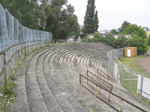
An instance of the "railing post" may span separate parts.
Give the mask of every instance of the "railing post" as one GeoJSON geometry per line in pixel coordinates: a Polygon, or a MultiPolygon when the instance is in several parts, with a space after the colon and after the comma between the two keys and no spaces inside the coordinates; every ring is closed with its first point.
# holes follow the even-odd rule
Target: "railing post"
{"type": "Polygon", "coordinates": [[[81,74],[80,77],[80,102],[83,102],[83,94],[82,91],[83,93],[82,88],[83,88],[82,85],[83,80],[81,74]]]}
{"type": "Polygon", "coordinates": [[[122,107],[122,105],[123,101],[121,100],[120,112],[123,112],[122,107]]]}
{"type": "Polygon", "coordinates": [[[99,95],[101,95],[101,82],[99,78],[99,95]]]}
{"type": "MultiPolygon", "coordinates": [[[[6,70],[8,69],[5,69],[4,72],[4,95],[7,89],[7,74],[6,70]]],[[[3,56],[4,67],[6,64],[6,55],[4,51],[3,56]]]]}
{"type": "Polygon", "coordinates": [[[95,112],[97,111],[97,95],[98,89],[97,91],[97,87],[96,85],[96,89],[95,98],[95,112]]]}
{"type": "Polygon", "coordinates": [[[110,91],[108,97],[108,101],[110,104],[110,91]]]}
{"type": "Polygon", "coordinates": [[[88,83],[88,69],[87,71],[87,85],[88,83]]]}

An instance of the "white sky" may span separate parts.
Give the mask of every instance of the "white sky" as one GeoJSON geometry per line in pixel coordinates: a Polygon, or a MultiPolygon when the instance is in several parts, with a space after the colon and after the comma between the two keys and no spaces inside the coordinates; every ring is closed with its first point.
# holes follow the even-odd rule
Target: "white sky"
{"type": "MultiPolygon", "coordinates": [[[[129,22],[134,23],[141,26],[150,27],[150,0],[96,0],[96,9],[98,10],[99,18],[99,30],[106,29],[110,30],[111,29],[115,28],[116,29],[120,27],[121,25],[125,20],[129,22]]],[[[78,16],[78,20],[80,25],[83,25],[85,12],[86,11],[87,1],[88,0],[68,0],[69,3],[74,6],[75,10],[75,14],[78,16]]]]}

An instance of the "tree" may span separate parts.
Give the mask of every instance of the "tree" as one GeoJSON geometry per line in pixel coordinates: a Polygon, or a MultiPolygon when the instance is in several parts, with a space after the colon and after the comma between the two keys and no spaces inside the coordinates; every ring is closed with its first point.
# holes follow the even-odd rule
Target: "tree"
{"type": "Polygon", "coordinates": [[[112,29],[111,32],[113,34],[118,34],[119,33],[116,29],[112,29]]]}
{"type": "Polygon", "coordinates": [[[128,34],[135,34],[139,37],[137,38],[146,38],[146,33],[142,27],[138,26],[135,24],[132,24],[128,25],[128,27],[126,29],[125,33],[128,34]]]}
{"type": "Polygon", "coordinates": [[[97,31],[99,26],[98,23],[99,25],[98,15],[98,11],[96,11],[94,17],[94,31],[98,32],[97,31]]]}
{"type": "Polygon", "coordinates": [[[84,19],[84,26],[83,33],[95,33],[93,32],[97,31],[98,27],[98,22],[99,24],[98,17],[98,12],[96,11],[95,13],[95,0],[88,0],[87,8],[86,11],[84,19]]]}
{"type": "Polygon", "coordinates": [[[47,13],[46,14],[48,15],[46,21],[46,29],[47,31],[51,31],[53,35],[53,39],[66,39],[70,36],[74,36],[78,34],[79,32],[79,27],[78,20],[76,15],[74,15],[74,7],[70,5],[67,5],[67,4],[66,0],[53,0],[49,6],[47,10],[47,13]]]}
{"type": "Polygon", "coordinates": [[[39,19],[37,15],[38,4],[36,0],[30,0],[32,1],[26,0],[2,0],[2,4],[4,7],[5,8],[16,18],[18,19],[21,24],[30,28],[38,29],[38,19],[39,19]]]}
{"type": "Polygon", "coordinates": [[[120,29],[121,34],[122,33],[125,33],[126,29],[130,24],[129,22],[125,21],[124,21],[120,29]]]}
{"type": "Polygon", "coordinates": [[[27,27],[36,29],[45,30],[51,32],[52,32],[53,38],[56,39],[66,39],[70,36],[74,36],[79,34],[79,28],[78,19],[76,15],[74,13],[74,7],[70,5],[68,5],[67,0],[40,0],[40,6],[38,3],[39,0],[1,0],[2,5],[9,10],[12,15],[19,20],[20,23],[27,27]]]}

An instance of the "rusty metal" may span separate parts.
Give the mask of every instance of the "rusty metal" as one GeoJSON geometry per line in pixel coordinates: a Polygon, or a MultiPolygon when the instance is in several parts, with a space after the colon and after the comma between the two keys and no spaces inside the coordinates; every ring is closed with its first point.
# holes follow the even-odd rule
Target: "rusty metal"
{"type": "MultiPolygon", "coordinates": [[[[5,68],[4,73],[4,90],[8,89],[7,88],[7,73],[5,68]]],[[[7,54],[3,53],[3,57],[4,65],[6,65],[6,55],[7,54]]]]}
{"type": "MultiPolygon", "coordinates": [[[[105,87],[101,86],[94,81],[88,78],[81,74],[80,75],[80,79],[81,77],[84,78],[93,84],[99,87],[112,95],[120,99],[128,104],[129,104],[139,110],[143,112],[147,112],[147,111],[140,107],[132,103],[127,100],[112,92],[106,89],[105,87]]],[[[83,87],[93,94],[95,95],[95,93],[94,93],[81,83],[80,83],[82,86],[83,87]]],[[[100,101],[101,99],[104,103],[108,104],[109,104],[110,107],[110,104],[105,101],[105,103],[104,100],[100,98],[100,101]]],[[[116,109],[116,108],[111,105],[112,108],[115,109],[116,109]]],[[[119,112],[118,109],[117,111],[119,112]]]]}
{"type": "Polygon", "coordinates": [[[97,87],[96,87],[95,100],[95,112],[97,111],[97,99],[98,91],[97,87]]]}
{"type": "Polygon", "coordinates": [[[101,76],[107,80],[110,80],[110,76],[98,68],[97,68],[97,73],[100,73],[101,76]],[[103,73],[102,75],[101,73],[103,73]],[[104,75],[103,74],[104,74],[104,75]]]}
{"type": "MultiPolygon", "coordinates": [[[[5,54],[5,52],[6,52],[13,47],[17,45],[21,45],[21,49],[17,50],[10,58],[8,61],[4,63],[4,66],[2,67],[2,70],[0,71],[0,78],[2,75],[4,73],[9,63],[11,62],[12,59],[17,53],[21,51],[22,52],[22,50],[24,50],[27,46],[24,47],[22,47],[22,44],[28,43],[27,42],[24,42],[24,43],[18,43],[18,44],[14,44],[14,45],[10,46],[4,50],[0,52],[0,55],[5,54]]],[[[31,41],[31,42],[36,42],[36,41],[31,41]]],[[[34,45],[36,45],[35,43],[34,45]]],[[[37,40],[40,41],[40,40],[37,40]]],[[[29,45],[28,46],[29,46],[29,45]]]]}
{"type": "MultiPolygon", "coordinates": [[[[112,108],[117,112],[119,112],[119,110],[112,105],[101,98],[102,97],[97,96],[98,100],[99,99],[112,108]]],[[[85,86],[83,84],[82,87],[83,87],[92,94],[95,95],[95,93],[93,92],[85,86]]]]}
{"type": "Polygon", "coordinates": [[[88,74],[88,77],[91,78],[93,80],[98,83],[97,84],[99,84],[100,86],[103,86],[104,88],[108,89],[108,91],[112,91],[113,88],[113,85],[99,77],[96,75],[88,70],[87,70],[88,73],[92,74],[93,77],[96,77],[99,80],[99,82],[96,81],[96,80],[94,80],[94,78],[90,77],[90,75],[88,74]],[[100,82],[100,83],[99,83],[100,82]]]}
{"type": "MultiPolygon", "coordinates": [[[[0,55],[4,53],[10,49],[11,48],[17,45],[19,45],[24,44],[29,42],[24,42],[20,43],[14,44],[5,49],[0,52],[0,55]]],[[[30,41],[32,42],[43,41],[41,40],[36,40],[34,41],[30,41]]]]}

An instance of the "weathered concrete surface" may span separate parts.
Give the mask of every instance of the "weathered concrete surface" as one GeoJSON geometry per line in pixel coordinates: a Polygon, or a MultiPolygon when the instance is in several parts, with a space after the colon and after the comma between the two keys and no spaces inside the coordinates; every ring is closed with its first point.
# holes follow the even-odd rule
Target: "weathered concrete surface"
{"type": "MultiPolygon", "coordinates": [[[[27,66],[23,71],[25,74],[20,75],[17,81],[19,85],[17,89],[17,102],[12,105],[12,112],[52,112],[83,112],[94,111],[95,107],[95,96],[94,96],[84,89],[83,90],[83,95],[84,101],[80,103],[80,93],[79,74],[82,73],[84,74],[88,68],[91,72],[97,73],[96,68],[106,71],[107,60],[101,56],[106,57],[106,53],[113,49],[106,45],[99,43],[79,43],[77,44],[67,44],[56,46],[46,49],[40,51],[30,56],[27,62],[27,66]],[[22,96],[23,99],[21,99],[21,94],[22,96]]],[[[113,84],[113,92],[133,103],[150,112],[150,108],[139,101],[135,98],[131,96],[128,92],[117,83],[113,80],[109,80],[110,83],[113,84]]],[[[113,109],[104,103],[102,101],[98,100],[97,112],[115,112],[113,109]]],[[[123,112],[141,112],[125,103],[123,103],[123,112]]],[[[116,97],[111,96],[111,101],[110,103],[118,109],[120,108],[120,99],[114,98],[116,97]]],[[[102,90],[101,91],[101,97],[107,101],[108,93],[102,90]]]]}

